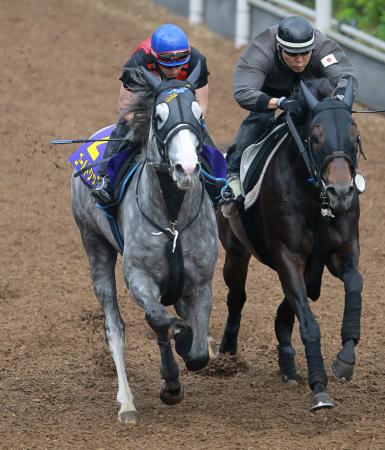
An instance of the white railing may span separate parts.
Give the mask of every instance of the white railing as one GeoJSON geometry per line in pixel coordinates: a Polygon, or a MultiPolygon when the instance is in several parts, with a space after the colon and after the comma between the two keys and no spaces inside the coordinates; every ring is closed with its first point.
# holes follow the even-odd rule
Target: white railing
{"type": "MultiPolygon", "coordinates": [[[[339,31],[351,37],[378,49],[385,52],[385,42],[353,27],[344,23],[340,23],[336,20],[332,18],[332,4],[331,0],[316,0],[316,10],[304,6],[290,0],[268,0],[264,1],[254,0],[248,0],[250,4],[253,4],[262,8],[266,5],[270,4],[270,6],[275,5],[286,9],[286,15],[288,10],[300,15],[303,15],[315,23],[316,27],[327,33],[333,26],[339,31]]],[[[269,11],[273,11],[270,7],[269,11]]]]}
{"type": "Polygon", "coordinates": [[[204,0],[190,0],[189,5],[189,20],[190,24],[198,24],[202,23],[203,19],[204,5],[204,0]]]}
{"type": "MultiPolygon", "coordinates": [[[[235,35],[235,43],[236,47],[240,47],[249,43],[250,39],[250,21],[251,7],[255,6],[278,17],[283,18],[287,16],[288,12],[304,16],[313,22],[317,28],[321,29],[326,34],[340,43],[354,50],[358,51],[385,64],[385,42],[344,23],[340,23],[336,20],[332,18],[332,0],[316,0],[316,10],[312,9],[290,0],[236,0],[235,35]]],[[[190,23],[202,23],[203,20],[205,0],[189,0],[189,19],[190,23]]]]}

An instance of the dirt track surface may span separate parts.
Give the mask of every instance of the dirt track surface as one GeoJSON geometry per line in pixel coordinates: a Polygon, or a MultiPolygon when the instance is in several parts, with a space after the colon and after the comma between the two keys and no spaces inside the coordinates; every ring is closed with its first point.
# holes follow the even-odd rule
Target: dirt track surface
{"type": "MultiPolygon", "coordinates": [[[[244,114],[231,98],[231,76],[238,54],[231,42],[214,35],[202,27],[190,28],[185,20],[145,0],[140,2],[117,0],[0,0],[0,62],[1,160],[0,311],[0,449],[7,449],[103,449],[215,449],[385,448],[384,404],[385,400],[384,263],[385,118],[375,115],[357,117],[368,159],[360,165],[368,179],[368,190],[362,198],[361,235],[361,267],[365,282],[362,333],[354,379],[348,384],[337,383],[330,377],[329,390],[336,404],[335,410],[310,415],[304,353],[295,327],[295,342],[302,379],[298,387],[288,388],[278,377],[273,326],[275,311],[282,296],[276,274],[256,262],[252,263],[248,280],[248,301],[244,311],[238,359],[221,362],[203,374],[182,373],[187,393],[184,402],[175,407],[167,407],[159,401],[159,359],[157,346],[140,310],[130,299],[119,275],[120,306],[126,323],[126,366],[142,422],[136,429],[118,425],[116,399],[117,383],[114,367],[104,342],[102,314],[92,291],[86,258],[70,210],[70,168],[66,160],[74,147],[51,147],[48,142],[53,138],[86,137],[99,128],[114,122],[120,70],[131,49],[161,23],[171,21],[181,24],[188,32],[194,45],[206,53],[211,73],[210,86],[211,98],[207,125],[219,146],[229,142],[244,114]]],[[[340,345],[339,331],[343,306],[343,291],[340,282],[325,274],[321,300],[312,306],[321,326],[323,351],[328,369],[340,345]]],[[[223,257],[221,252],[215,278],[211,331],[219,342],[225,318],[225,289],[221,276],[223,257]]]]}

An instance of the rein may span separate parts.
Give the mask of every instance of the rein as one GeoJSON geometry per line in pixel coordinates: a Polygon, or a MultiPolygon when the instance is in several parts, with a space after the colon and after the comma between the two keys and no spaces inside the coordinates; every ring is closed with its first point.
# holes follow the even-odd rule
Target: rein
{"type": "Polygon", "coordinates": [[[317,186],[319,185],[320,179],[317,172],[315,171],[310,159],[309,155],[303,143],[293,122],[289,111],[286,114],[286,122],[293,137],[296,143],[298,148],[305,163],[310,176],[314,181],[317,186]]]}
{"type": "Polygon", "coordinates": [[[385,111],[385,109],[381,110],[352,110],[352,113],[384,113],[385,111]]]}

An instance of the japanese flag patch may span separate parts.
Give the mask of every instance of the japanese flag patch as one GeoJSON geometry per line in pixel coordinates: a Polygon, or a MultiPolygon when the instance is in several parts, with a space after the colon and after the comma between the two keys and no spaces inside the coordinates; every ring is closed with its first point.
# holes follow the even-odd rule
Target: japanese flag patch
{"type": "Polygon", "coordinates": [[[322,58],[321,61],[322,64],[325,68],[333,64],[338,63],[338,62],[334,54],[329,54],[322,58]]]}

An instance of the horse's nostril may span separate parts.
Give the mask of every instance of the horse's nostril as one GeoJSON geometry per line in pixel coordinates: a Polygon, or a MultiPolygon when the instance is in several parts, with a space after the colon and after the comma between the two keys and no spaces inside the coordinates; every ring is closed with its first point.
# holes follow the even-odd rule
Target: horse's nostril
{"type": "Polygon", "coordinates": [[[345,199],[352,196],[355,190],[354,186],[340,185],[332,186],[334,185],[329,185],[327,188],[327,192],[330,199],[341,200],[345,199]]]}
{"type": "Polygon", "coordinates": [[[181,164],[177,163],[176,165],[175,163],[175,170],[180,173],[183,173],[184,171],[184,170],[181,164]]]}
{"type": "Polygon", "coordinates": [[[328,193],[332,195],[332,196],[336,196],[337,194],[336,190],[334,186],[328,186],[327,189],[328,193]]]}

